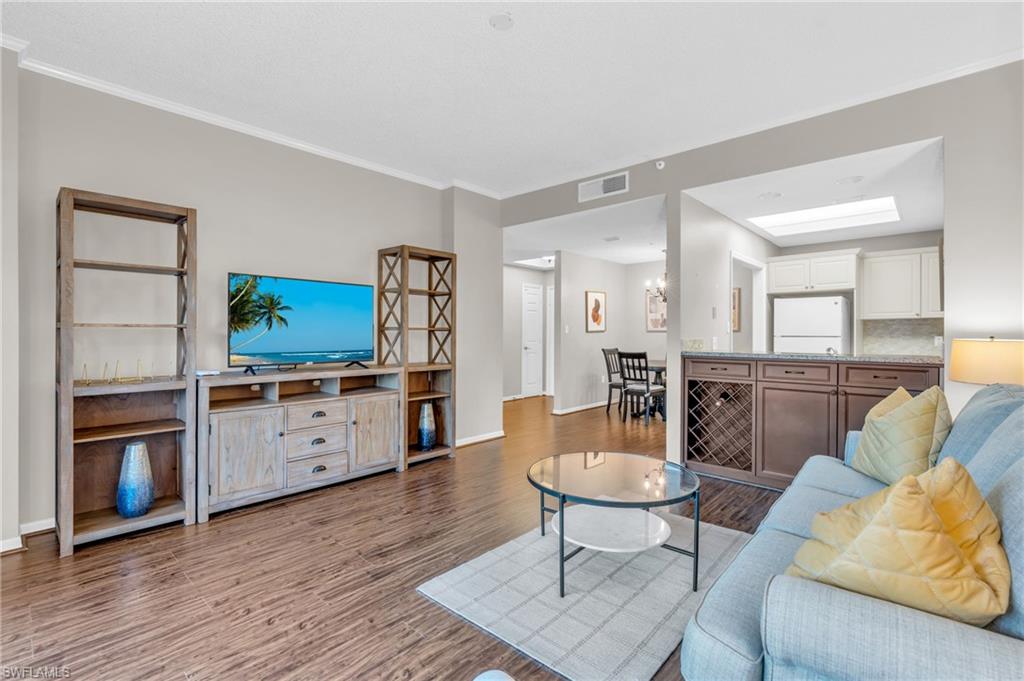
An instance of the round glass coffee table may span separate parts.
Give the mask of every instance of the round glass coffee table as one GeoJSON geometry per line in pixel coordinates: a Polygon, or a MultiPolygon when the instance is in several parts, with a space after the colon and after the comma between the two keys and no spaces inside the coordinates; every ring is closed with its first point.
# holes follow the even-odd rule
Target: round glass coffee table
{"type": "Polygon", "coordinates": [[[534,463],[528,471],[528,480],[540,493],[541,534],[545,535],[546,513],[552,513],[552,527],[559,537],[560,596],[565,594],[565,563],[585,548],[610,552],[637,552],[659,546],[693,558],[692,590],[697,591],[699,544],[699,478],[691,471],[679,465],[644,455],[614,452],[575,452],[548,457],[534,463]],[[670,526],[661,517],[648,512],[651,508],[678,504],[689,500],[693,502],[694,537],[692,551],[666,544],[671,534],[670,526]],[[546,495],[558,500],[557,510],[546,506],[546,495]],[[565,545],[566,541],[578,547],[566,556],[565,545]]]}

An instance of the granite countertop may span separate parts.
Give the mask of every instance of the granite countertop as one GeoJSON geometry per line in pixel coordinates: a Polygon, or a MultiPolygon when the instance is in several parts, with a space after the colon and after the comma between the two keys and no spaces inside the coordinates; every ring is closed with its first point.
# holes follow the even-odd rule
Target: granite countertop
{"type": "Polygon", "coordinates": [[[890,355],[868,354],[855,355],[849,354],[785,353],[750,353],[715,351],[682,351],[681,356],[685,358],[699,358],[725,360],[739,360],[743,361],[758,360],[815,361],[878,364],[910,364],[936,366],[943,366],[944,362],[942,356],[924,355],[890,355]]]}

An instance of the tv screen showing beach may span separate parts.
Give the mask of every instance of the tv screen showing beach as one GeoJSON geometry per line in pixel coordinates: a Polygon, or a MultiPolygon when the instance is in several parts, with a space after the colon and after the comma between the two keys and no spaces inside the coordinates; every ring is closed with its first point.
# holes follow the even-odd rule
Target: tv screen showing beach
{"type": "Polygon", "coordinates": [[[228,275],[228,344],[229,366],[280,365],[319,363],[343,363],[353,361],[372,361],[374,357],[373,286],[234,273],[228,275]]]}

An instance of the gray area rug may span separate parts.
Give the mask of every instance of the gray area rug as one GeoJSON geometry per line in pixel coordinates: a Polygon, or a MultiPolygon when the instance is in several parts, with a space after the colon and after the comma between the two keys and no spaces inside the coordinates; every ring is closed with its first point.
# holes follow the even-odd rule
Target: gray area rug
{"type": "MultiPolygon", "coordinates": [[[[566,564],[566,598],[558,596],[558,537],[550,528],[544,538],[538,528],[418,586],[418,592],[485,630],[564,677],[576,681],[596,681],[605,679],[649,681],[682,640],[683,630],[708,589],[751,535],[701,522],[699,591],[691,592],[692,558],[660,548],[632,554],[603,553],[585,549],[566,564]]],[[[660,511],[673,530],[669,545],[692,549],[692,520],[660,511]]]]}

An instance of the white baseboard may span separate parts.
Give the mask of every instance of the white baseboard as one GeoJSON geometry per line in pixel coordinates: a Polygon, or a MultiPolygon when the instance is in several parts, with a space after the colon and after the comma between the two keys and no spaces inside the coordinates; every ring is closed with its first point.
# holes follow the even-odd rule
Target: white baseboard
{"type": "Polygon", "coordinates": [[[21,524],[19,528],[21,534],[26,535],[55,529],[55,519],[51,517],[32,522],[21,524]]]}
{"type": "Polygon", "coordinates": [[[554,415],[565,415],[581,411],[592,409],[599,407],[605,407],[608,401],[604,400],[599,402],[562,409],[553,409],[551,413],[554,415]]]}
{"type": "Polygon", "coordinates": [[[504,430],[494,431],[494,432],[477,435],[459,439],[456,440],[456,447],[461,447],[467,445],[488,441],[505,437],[504,430]]]}
{"type": "Polygon", "coordinates": [[[0,540],[0,553],[19,550],[22,548],[22,540],[20,536],[0,540]]]}

